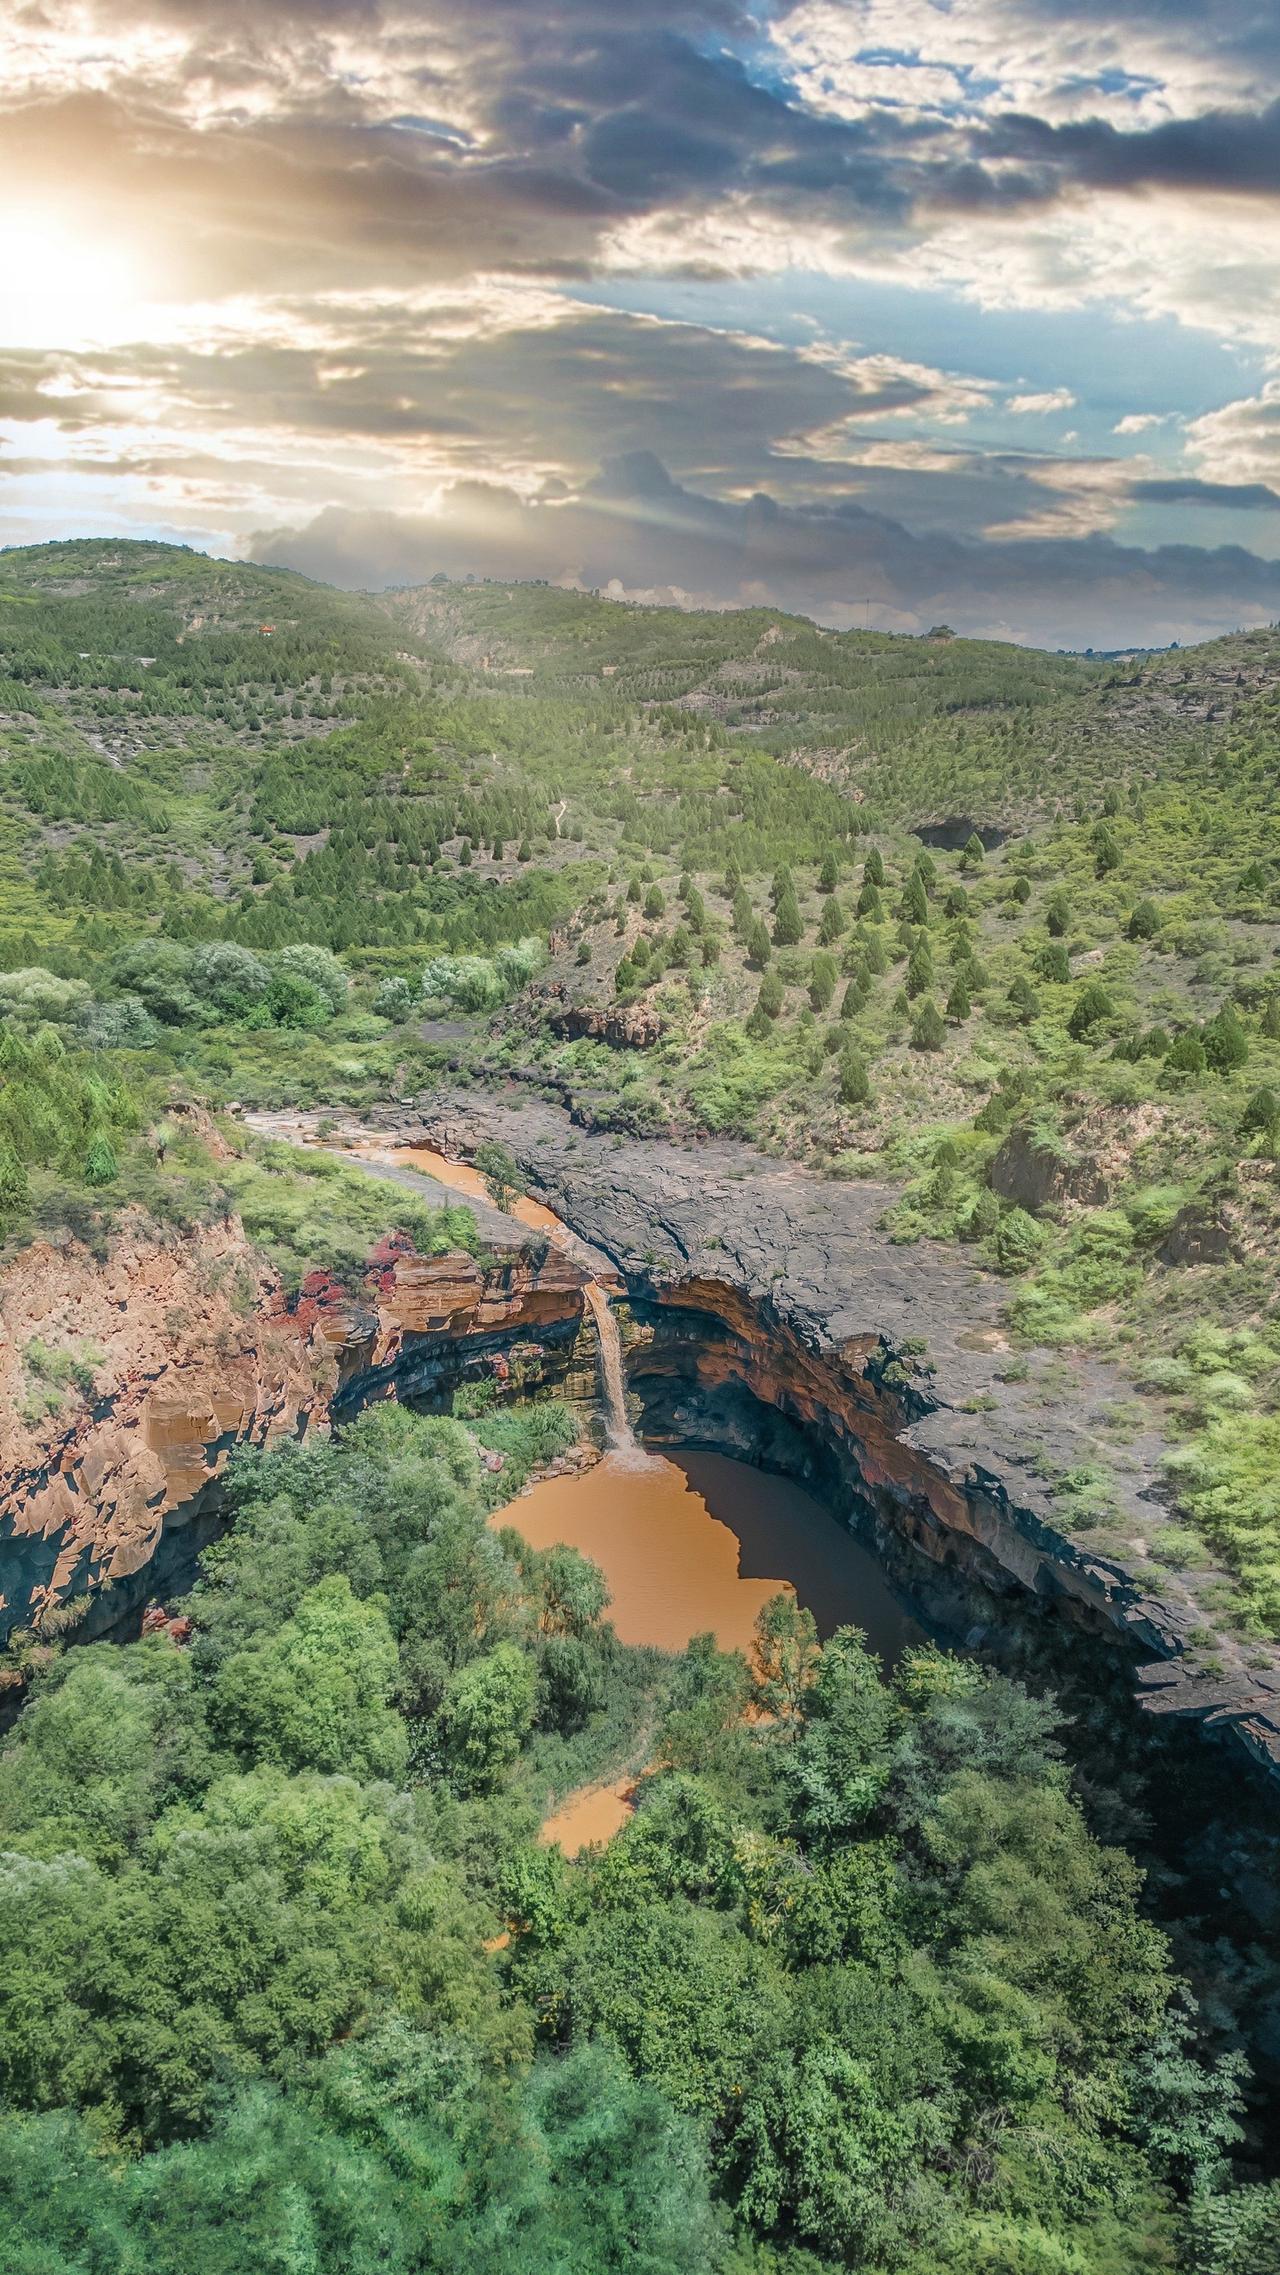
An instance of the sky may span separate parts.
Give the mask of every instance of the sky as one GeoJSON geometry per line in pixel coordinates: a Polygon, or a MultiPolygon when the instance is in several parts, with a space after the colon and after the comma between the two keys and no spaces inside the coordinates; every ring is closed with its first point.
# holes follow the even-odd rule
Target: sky
{"type": "Polygon", "coordinates": [[[449,574],[545,578],[634,599],[789,607],[836,626],[956,630],[1059,647],[1156,645],[1280,619],[1280,3],[1270,0],[693,0],[9,0],[0,30],[0,545],[86,534],[156,536],[374,589],[449,574]]]}

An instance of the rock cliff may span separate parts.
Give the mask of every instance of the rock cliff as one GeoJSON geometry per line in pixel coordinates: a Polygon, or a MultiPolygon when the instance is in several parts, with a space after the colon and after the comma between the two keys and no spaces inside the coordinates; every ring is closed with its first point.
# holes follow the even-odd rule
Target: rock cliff
{"type": "MultiPolygon", "coordinates": [[[[578,1130],[557,1107],[525,1098],[467,1090],[379,1117],[384,1127],[462,1159],[486,1136],[509,1145],[537,1193],[581,1236],[613,1260],[639,1308],[688,1312],[691,1371],[719,1369],[836,1446],[860,1488],[863,1516],[881,1538],[988,1594],[1021,1595],[1061,1613],[1074,1627],[1112,1638],[1131,1660],[1134,1688],[1149,1713],[1201,1718],[1280,1781],[1280,1652],[1217,1632],[1201,1598],[1217,1574],[1163,1575],[1157,1592],[1146,1557],[1149,1534],[1165,1520],[1159,1465],[1164,1448],[1152,1416],[1137,1430],[1116,1432],[1112,1418],[1132,1402],[1131,1387],[1113,1368],[1082,1354],[1011,1353],[1002,1330],[1005,1286],[933,1244],[895,1245],[881,1223],[895,1192],[869,1183],[833,1182],[726,1141],[687,1147],[578,1130]],[[1106,1513],[1081,1507],[1079,1480],[1104,1471],[1106,1513]]],[[[641,1388],[648,1360],[637,1352],[633,1373],[641,1388]]]]}
{"type": "Polygon", "coordinates": [[[445,1391],[470,1369],[503,1368],[512,1343],[536,1337],[533,1371],[551,1343],[571,1344],[582,1325],[584,1272],[554,1250],[539,1259],[515,1244],[483,1267],[465,1252],[423,1258],[404,1237],[389,1236],[373,1252],[360,1285],[351,1291],[321,1270],[309,1274],[292,1300],[233,1218],[180,1233],[131,1214],[100,1257],[73,1239],[38,1242],[21,1252],[0,1277],[0,1640],[18,1625],[58,1623],[70,1603],[83,1613],[81,1632],[99,1631],[133,1609],[155,1585],[162,1543],[172,1569],[208,1536],[231,1450],[327,1425],[331,1411],[405,1388],[445,1391]]]}

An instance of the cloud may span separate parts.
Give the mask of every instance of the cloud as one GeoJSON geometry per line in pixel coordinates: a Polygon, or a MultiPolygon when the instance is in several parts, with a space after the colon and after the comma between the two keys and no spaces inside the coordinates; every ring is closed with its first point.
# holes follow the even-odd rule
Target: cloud
{"type": "Polygon", "coordinates": [[[579,497],[560,504],[525,500],[497,485],[457,484],[430,515],[354,514],[331,508],[304,527],[260,532],[251,556],[358,587],[421,581],[436,571],[501,579],[532,576],[630,595],[663,595],[713,606],[768,602],[841,626],[863,618],[863,595],[877,596],[872,619],[888,628],[917,630],[941,615],[961,629],[1032,639],[1046,645],[1120,645],[1127,640],[1196,639],[1240,622],[1269,622],[1280,610],[1280,568],[1235,546],[1208,551],[1179,545],[1149,551],[1119,545],[1107,536],[1015,542],[922,536],[847,499],[831,505],[785,506],[765,492],[730,504],[679,485],[650,453],[615,459],[579,497]]]}
{"type": "Polygon", "coordinates": [[[1280,491],[1263,483],[1235,483],[1203,481],[1189,476],[1175,476],[1135,481],[1129,494],[1135,503],[1181,506],[1199,506],[1237,510],[1280,510],[1280,491]]]}
{"type": "Polygon", "coordinates": [[[1186,423],[1186,452],[1208,479],[1231,484],[1265,483],[1280,490],[1280,378],[1268,382],[1257,396],[1241,398],[1186,423]]]}
{"type": "Polygon", "coordinates": [[[1062,388],[1036,393],[1017,394],[1009,399],[1005,406],[1008,412],[1016,416],[1041,416],[1067,410],[1076,406],[1078,398],[1069,388],[1062,388]]]}
{"type": "MultiPolygon", "coordinates": [[[[240,541],[261,528],[320,531],[337,558],[375,562],[378,530],[397,559],[431,533],[547,573],[632,578],[621,533],[643,542],[643,587],[742,593],[770,580],[831,610],[873,543],[902,570],[888,606],[929,606],[924,547],[1003,624],[1056,626],[1068,586],[1082,623],[1093,603],[1067,575],[1135,507],[1257,506],[1280,481],[1279,406],[1260,369],[1279,349],[1280,15],[1252,0],[1133,0],[1118,16],[1112,0],[720,0],[473,0],[80,0],[68,10],[17,0],[0,22],[0,158],[67,270],[56,333],[14,327],[37,347],[0,363],[6,529],[83,511],[90,495],[124,522],[240,541]],[[1058,433],[1059,456],[1018,449],[1013,423],[1075,412],[1086,444],[1114,415],[1034,353],[993,357],[998,383],[977,351],[985,313],[1102,308],[1197,327],[1262,351],[1237,400],[1166,436],[1161,462],[1092,456],[1058,433]],[[841,279],[848,324],[798,347],[697,315],[709,281],[771,275],[783,307],[791,271],[841,279]],[[859,338],[862,279],[946,300],[945,352],[859,338]],[[681,283],[682,324],[590,304],[654,276],[681,283]],[[128,282],[101,323],[65,249],[87,283],[110,248],[128,282]],[[626,499],[591,484],[603,461],[632,467],[626,499]],[[645,497],[636,469],[657,464],[672,477],[645,497]]],[[[1154,625],[1257,606],[1253,555],[1189,562],[1117,549],[1094,560],[1135,617],[1147,592],[1154,625]]],[[[1167,415],[1138,402],[1113,428],[1123,438],[1152,432],[1167,415]]]]}

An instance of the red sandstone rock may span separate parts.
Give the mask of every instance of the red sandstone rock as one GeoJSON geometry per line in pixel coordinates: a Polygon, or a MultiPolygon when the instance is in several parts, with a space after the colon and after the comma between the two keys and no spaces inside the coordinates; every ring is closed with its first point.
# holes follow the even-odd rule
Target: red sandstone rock
{"type": "Polygon", "coordinates": [[[253,1250],[236,1218],[181,1235],[130,1211],[112,1240],[105,1265],[74,1240],[34,1242],[0,1276],[0,1608],[3,1627],[37,1616],[43,1606],[144,1570],[165,1532],[213,1506],[232,1450],[327,1427],[330,1399],[354,1374],[388,1366],[418,1341],[544,1327],[581,1316],[583,1273],[553,1250],[538,1267],[519,1252],[484,1270],[469,1254],[421,1258],[403,1234],[379,1242],[363,1295],[354,1297],[327,1271],[309,1273],[292,1309],[276,1272],[253,1250]],[[56,1349],[77,1349],[94,1368],[93,1404],[65,1399],[59,1412],[30,1419],[31,1380],[22,1355],[36,1338],[56,1349]],[[247,1276],[255,1298],[246,1317],[231,1298],[247,1276]]]}

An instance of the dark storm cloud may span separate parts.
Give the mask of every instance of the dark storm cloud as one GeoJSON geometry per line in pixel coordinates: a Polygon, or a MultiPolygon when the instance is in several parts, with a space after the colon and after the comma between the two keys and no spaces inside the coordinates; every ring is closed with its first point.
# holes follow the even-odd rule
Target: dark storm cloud
{"type": "Polygon", "coordinates": [[[1280,492],[1262,483],[1235,483],[1204,481],[1189,477],[1175,477],[1141,479],[1131,483],[1128,494],[1134,503],[1176,506],[1199,506],[1245,510],[1280,509],[1280,492]]]}
{"type": "Polygon", "coordinates": [[[863,596],[875,596],[878,622],[907,629],[943,616],[962,630],[999,629],[1049,645],[1116,645],[1129,639],[1201,637],[1241,621],[1266,622],[1280,612],[1280,567],[1235,546],[1208,551],[1182,545],[1141,551],[1103,537],[997,542],[917,533],[850,500],[828,506],[787,507],[763,492],[738,505],[708,498],[677,484],[652,455],[638,454],[609,464],[579,500],[563,507],[527,504],[494,485],[458,485],[435,516],[360,515],[329,510],[304,530],[261,533],[252,557],[352,585],[417,582],[437,571],[501,578],[542,575],[656,598],[672,589],[708,606],[764,601],[838,624],[861,620],[863,596]]]}
{"type": "Polygon", "coordinates": [[[1031,117],[1008,116],[994,121],[979,143],[979,158],[1003,162],[999,176],[988,173],[985,164],[956,169],[941,185],[940,197],[971,204],[987,198],[1011,205],[1060,196],[1072,184],[1101,190],[1128,191],[1150,188],[1271,196],[1280,192],[1280,101],[1261,112],[1209,112],[1199,117],[1165,122],[1147,131],[1121,130],[1104,118],[1059,125],[1031,117]],[[1018,170],[1010,174],[1003,169],[1011,160],[1018,170]]]}

